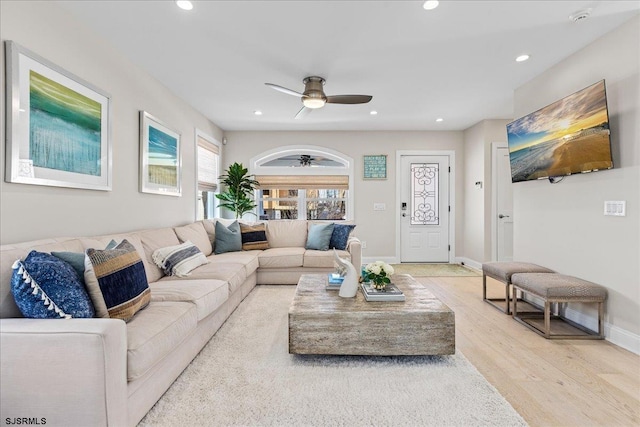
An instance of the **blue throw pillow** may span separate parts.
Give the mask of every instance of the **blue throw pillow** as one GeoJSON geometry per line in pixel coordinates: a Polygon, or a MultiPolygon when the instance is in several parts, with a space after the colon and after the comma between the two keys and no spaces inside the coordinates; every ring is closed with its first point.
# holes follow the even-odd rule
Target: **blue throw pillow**
{"type": "Polygon", "coordinates": [[[329,247],[330,249],[334,249],[345,250],[347,246],[348,239],[352,231],[357,225],[339,224],[334,224],[334,228],[331,237],[329,247]]]}
{"type": "Polygon", "coordinates": [[[14,263],[11,284],[11,289],[18,307],[24,316],[28,318],[89,318],[94,317],[95,311],[85,287],[80,281],[77,273],[69,264],[54,256],[43,252],[31,251],[23,262],[19,260],[14,263]]]}
{"type": "Polygon", "coordinates": [[[237,221],[235,221],[228,226],[226,226],[220,222],[218,220],[215,225],[215,254],[219,254],[227,252],[242,251],[242,237],[240,227],[237,221]]]}
{"type": "Polygon", "coordinates": [[[325,251],[329,249],[330,240],[334,229],[334,223],[323,223],[319,224],[314,224],[310,227],[305,248],[308,249],[325,251]]]}

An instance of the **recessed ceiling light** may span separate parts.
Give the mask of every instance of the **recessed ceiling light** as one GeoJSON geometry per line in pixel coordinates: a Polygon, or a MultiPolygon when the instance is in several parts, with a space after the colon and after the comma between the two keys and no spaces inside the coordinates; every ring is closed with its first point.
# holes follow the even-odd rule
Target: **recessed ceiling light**
{"type": "Polygon", "coordinates": [[[258,110],[255,110],[254,113],[254,115],[259,116],[263,114],[262,111],[258,110]]]}
{"type": "Polygon", "coordinates": [[[423,7],[426,10],[432,10],[438,7],[439,3],[439,1],[435,0],[429,0],[424,2],[423,7]]]}
{"type": "Polygon", "coordinates": [[[516,61],[517,62],[522,62],[527,61],[530,57],[529,55],[525,54],[519,56],[515,59],[516,61]]]}
{"type": "Polygon", "coordinates": [[[179,0],[175,2],[178,7],[184,10],[191,10],[193,9],[193,5],[191,1],[185,0],[179,0]]]}
{"type": "Polygon", "coordinates": [[[371,112],[370,110],[370,115],[377,115],[378,113],[377,111],[373,110],[371,112]]]}
{"type": "Polygon", "coordinates": [[[443,122],[444,119],[442,118],[438,118],[437,117],[436,122],[443,122]]]}

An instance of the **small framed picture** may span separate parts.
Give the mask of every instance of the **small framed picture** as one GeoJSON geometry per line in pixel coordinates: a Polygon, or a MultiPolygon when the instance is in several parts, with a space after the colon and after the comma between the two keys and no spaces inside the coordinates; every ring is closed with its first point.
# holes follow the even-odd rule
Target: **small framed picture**
{"type": "Polygon", "coordinates": [[[180,135],[177,131],[171,129],[165,124],[145,111],[140,111],[140,192],[174,196],[181,196],[181,158],[180,135]]]}
{"type": "Polygon", "coordinates": [[[5,41],[7,80],[7,119],[6,168],[5,181],[15,183],[109,191],[112,187],[112,153],[110,129],[111,97],[105,92],[12,41],[5,41]]]}
{"type": "Polygon", "coordinates": [[[363,179],[387,179],[387,155],[363,155],[363,179]]]}

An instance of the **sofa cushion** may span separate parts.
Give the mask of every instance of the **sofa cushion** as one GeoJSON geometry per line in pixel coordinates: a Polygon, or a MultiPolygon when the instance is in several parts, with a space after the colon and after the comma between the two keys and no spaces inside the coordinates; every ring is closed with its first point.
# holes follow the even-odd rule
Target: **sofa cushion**
{"type": "Polygon", "coordinates": [[[89,318],[94,317],[95,313],[93,305],[85,289],[73,267],[60,259],[47,253],[31,251],[23,262],[19,260],[15,262],[11,286],[15,301],[24,316],[28,318],[89,318]]]}
{"type": "Polygon", "coordinates": [[[165,247],[178,245],[180,242],[173,228],[163,228],[159,229],[145,230],[137,233],[140,238],[144,251],[144,256],[147,261],[145,265],[147,269],[148,282],[154,282],[160,279],[164,274],[163,270],[154,264],[152,256],[155,250],[165,247]]]}
{"type": "Polygon", "coordinates": [[[267,222],[267,237],[270,248],[282,248],[293,247],[304,248],[307,240],[307,221],[303,220],[271,220],[267,222]]]}
{"type": "MultiPolygon", "coordinates": [[[[210,279],[222,280],[228,283],[230,294],[231,294],[245,282],[247,275],[245,265],[241,263],[230,262],[218,263],[210,263],[197,268],[187,277],[180,279],[185,281],[189,280],[210,279]]],[[[160,280],[160,282],[176,279],[169,277],[165,277],[160,280]]]]}
{"type": "Polygon", "coordinates": [[[222,305],[229,298],[229,289],[228,285],[225,281],[209,279],[201,280],[164,280],[150,284],[151,292],[151,301],[167,301],[190,302],[196,305],[198,316],[198,322],[212,313],[222,305]]]}
{"type": "Polygon", "coordinates": [[[197,326],[197,320],[198,316],[196,307],[191,303],[183,302],[155,301],[137,315],[127,324],[127,380],[132,381],[143,376],[151,368],[173,351],[188,337],[194,332],[197,326]]]}
{"type": "Polygon", "coordinates": [[[352,224],[341,224],[335,223],[333,231],[330,239],[329,248],[334,249],[345,250],[347,247],[349,237],[356,225],[352,224]]]}
{"type": "Polygon", "coordinates": [[[212,252],[212,244],[202,222],[200,221],[180,227],[174,228],[175,233],[181,242],[191,241],[205,256],[209,256],[212,252]]]}
{"type": "Polygon", "coordinates": [[[301,267],[303,266],[303,260],[305,251],[304,247],[287,247],[283,248],[271,248],[266,250],[259,254],[258,259],[260,268],[278,268],[301,267]]]}
{"type": "Polygon", "coordinates": [[[261,250],[268,249],[269,246],[266,235],[266,227],[264,223],[252,224],[246,224],[240,223],[242,243],[242,250],[246,251],[251,250],[261,250]]]}
{"type": "Polygon", "coordinates": [[[255,250],[253,251],[231,252],[216,255],[212,255],[206,258],[211,263],[217,264],[234,263],[242,263],[245,267],[247,277],[254,273],[258,269],[259,265],[258,256],[262,251],[255,250]]]}
{"type": "Polygon", "coordinates": [[[125,239],[115,248],[111,250],[98,250],[91,248],[87,249],[85,263],[85,282],[98,317],[118,318],[128,321],[140,310],[147,306],[150,300],[150,294],[143,262],[134,246],[125,239]]]}
{"type": "MultiPolygon", "coordinates": [[[[306,250],[304,254],[303,267],[316,268],[333,268],[335,260],[333,251],[328,251],[306,250]]],[[[337,255],[342,258],[350,259],[350,252],[341,250],[336,250],[337,255]]]]}
{"type": "Polygon", "coordinates": [[[318,224],[313,224],[309,229],[306,243],[305,248],[308,249],[326,251],[329,249],[329,245],[332,234],[333,233],[334,225],[333,223],[320,223],[318,224]]]}
{"type": "Polygon", "coordinates": [[[162,269],[167,276],[187,277],[192,270],[208,262],[205,256],[194,244],[187,240],[187,241],[179,245],[158,249],[153,253],[152,257],[155,264],[162,269]]]}
{"type": "Polygon", "coordinates": [[[219,254],[228,252],[242,251],[242,240],[239,223],[236,220],[227,226],[218,221],[215,226],[215,254],[219,254]]]}

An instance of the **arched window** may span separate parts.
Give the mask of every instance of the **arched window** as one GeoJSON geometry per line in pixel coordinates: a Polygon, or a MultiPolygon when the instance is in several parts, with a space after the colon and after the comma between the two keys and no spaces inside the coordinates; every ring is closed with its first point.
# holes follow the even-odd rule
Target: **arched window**
{"type": "Polygon", "coordinates": [[[353,212],[352,190],[353,186],[353,159],[336,151],[322,147],[297,145],[280,147],[260,154],[250,160],[250,171],[260,183],[256,198],[259,216],[264,219],[302,219],[353,220],[353,212]]]}

